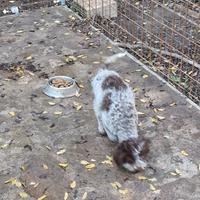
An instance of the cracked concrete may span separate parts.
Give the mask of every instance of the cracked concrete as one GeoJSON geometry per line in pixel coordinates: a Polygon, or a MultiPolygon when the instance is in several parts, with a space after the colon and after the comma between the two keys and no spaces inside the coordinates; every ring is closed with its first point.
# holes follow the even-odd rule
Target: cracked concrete
{"type": "Polygon", "coordinates": [[[151,150],[148,157],[148,162],[153,167],[134,175],[119,169],[113,162],[113,167],[101,163],[107,155],[111,155],[115,146],[105,137],[98,135],[96,122],[92,108],[92,96],[90,84],[90,79],[98,68],[102,66],[101,62],[103,58],[119,51],[117,48],[113,47],[97,32],[91,30],[85,22],[71,21],[71,12],[62,7],[55,7],[23,13],[20,17],[10,16],[1,17],[0,30],[0,150],[0,200],[20,200],[18,193],[25,190],[29,195],[28,199],[34,200],[46,193],[48,200],[60,200],[64,198],[64,192],[69,192],[69,199],[81,199],[84,192],[88,193],[87,199],[93,200],[97,199],[110,200],[126,199],[131,200],[200,200],[200,184],[198,164],[200,164],[200,125],[199,121],[200,115],[199,111],[187,103],[185,99],[174,92],[127,57],[110,66],[110,68],[116,70],[125,78],[131,80],[130,85],[134,88],[139,88],[136,94],[136,102],[138,111],[145,114],[139,115],[140,124],[139,132],[151,139],[151,150]],[[52,99],[44,95],[41,90],[48,78],[54,75],[66,75],[76,78],[84,87],[81,91],[81,96],[67,99],[52,99]],[[122,187],[128,189],[128,194],[123,195],[109,184],[116,181],[121,183],[122,187]],[[11,177],[15,177],[23,183],[23,187],[18,188],[10,184],[3,183],[11,177]],[[80,164],[80,160],[87,160],[95,163],[97,167],[89,171],[80,164]],[[70,65],[65,62],[65,55],[72,54],[78,58],[74,64],[70,65]],[[157,115],[164,116],[165,120],[158,120],[157,124],[152,122],[151,118],[157,115]],[[76,111],[73,106],[74,101],[81,103],[83,107],[80,111],[76,111]],[[70,165],[65,169],[61,169],[57,164],[66,162],[70,165]],[[140,181],[137,176],[143,176],[155,179],[140,181]],[[69,185],[74,179],[78,185],[72,190],[69,185]],[[58,150],[63,148],[67,151],[61,155],[55,154],[58,150]],[[31,182],[39,183],[38,187],[32,187],[31,182]],[[55,102],[54,106],[48,105],[49,100],[55,102]],[[55,115],[54,111],[61,111],[62,115],[55,115]],[[172,175],[178,168],[180,175],[172,175]],[[22,72],[16,70],[16,66],[21,66],[22,72]],[[42,164],[48,165],[48,170],[43,169],[42,164]],[[150,184],[154,185],[155,191],[150,190],[150,184]],[[15,111],[16,115],[12,116],[8,113],[15,111]],[[149,74],[147,78],[143,79],[143,74],[149,74]],[[187,156],[182,154],[183,150],[189,154],[187,156]],[[15,70],[8,70],[12,66],[15,70]],[[176,105],[169,105],[175,101],[176,105]],[[165,108],[160,112],[158,108],[165,108]],[[31,60],[26,58],[31,56],[31,60]]]}

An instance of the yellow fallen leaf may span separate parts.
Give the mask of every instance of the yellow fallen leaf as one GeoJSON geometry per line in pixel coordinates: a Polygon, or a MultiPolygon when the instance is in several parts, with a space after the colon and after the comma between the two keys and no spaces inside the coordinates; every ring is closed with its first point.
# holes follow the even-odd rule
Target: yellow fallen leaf
{"type": "Polygon", "coordinates": [[[62,113],[62,111],[56,111],[55,110],[54,115],[61,115],[62,113]]]}
{"type": "Polygon", "coordinates": [[[87,169],[91,169],[96,167],[97,166],[93,163],[89,164],[84,167],[87,169]]]}
{"type": "Polygon", "coordinates": [[[25,192],[19,192],[18,195],[22,198],[27,198],[29,195],[25,192]]]}
{"type": "Polygon", "coordinates": [[[57,104],[54,102],[48,102],[48,104],[52,106],[57,104]]]}
{"type": "Polygon", "coordinates": [[[22,186],[22,183],[16,179],[15,178],[11,178],[11,179],[4,183],[12,183],[10,184],[14,185],[19,188],[20,187],[22,186]]]}
{"type": "Polygon", "coordinates": [[[32,187],[36,188],[40,183],[37,183],[32,187]]]}
{"type": "Polygon", "coordinates": [[[38,200],[44,200],[47,196],[48,195],[44,195],[42,196],[37,199],[38,200]]]}
{"type": "Polygon", "coordinates": [[[27,58],[26,56],[26,60],[31,60],[32,58],[32,56],[28,56],[27,58]]]}
{"type": "Polygon", "coordinates": [[[73,104],[74,108],[78,111],[82,109],[82,105],[81,104],[77,102],[73,102],[73,104]]]}
{"type": "Polygon", "coordinates": [[[177,176],[179,174],[173,173],[175,172],[171,172],[169,173],[173,176],[177,176]]]}
{"type": "Polygon", "coordinates": [[[112,161],[110,160],[105,160],[101,162],[102,164],[113,165],[112,161]]]}
{"type": "Polygon", "coordinates": [[[174,102],[170,104],[170,108],[171,107],[176,105],[176,102],[174,102]]]}
{"type": "Polygon", "coordinates": [[[9,115],[13,117],[16,116],[16,112],[11,111],[11,112],[8,113],[9,115]]]}
{"type": "Polygon", "coordinates": [[[153,109],[156,114],[158,112],[157,108],[155,108],[153,109]]]}
{"type": "Polygon", "coordinates": [[[175,169],[176,174],[181,175],[181,173],[179,169],[175,169]]]}
{"type": "Polygon", "coordinates": [[[147,101],[144,99],[140,99],[141,102],[144,103],[147,101]]]}
{"type": "Polygon", "coordinates": [[[85,56],[81,54],[82,55],[78,55],[77,58],[81,58],[85,56]]]}
{"type": "Polygon", "coordinates": [[[122,187],[120,183],[118,182],[112,182],[114,183],[110,183],[113,188],[117,190],[122,187]]]}
{"type": "Polygon", "coordinates": [[[6,149],[4,148],[8,147],[8,144],[4,144],[0,146],[1,149],[6,149]]]}
{"type": "Polygon", "coordinates": [[[26,167],[25,169],[25,166],[21,166],[20,169],[23,171],[25,171],[26,167]]]}
{"type": "Polygon", "coordinates": [[[133,88],[133,92],[135,93],[139,91],[140,89],[136,87],[137,88],[133,88]]]}
{"type": "Polygon", "coordinates": [[[65,192],[64,195],[64,200],[67,200],[69,196],[67,192],[65,192]]]}
{"type": "Polygon", "coordinates": [[[51,151],[51,147],[47,146],[44,146],[50,151],[51,151]]]}
{"type": "Polygon", "coordinates": [[[45,170],[48,170],[48,166],[45,164],[42,165],[45,170]]]}
{"type": "Polygon", "coordinates": [[[99,64],[101,62],[97,61],[94,61],[93,64],[99,64]]]}
{"type": "Polygon", "coordinates": [[[137,72],[143,71],[140,69],[136,69],[138,70],[134,70],[137,72]]]}
{"type": "Polygon", "coordinates": [[[79,88],[85,88],[82,84],[78,84],[79,88]]]}
{"type": "Polygon", "coordinates": [[[164,120],[166,118],[163,116],[157,115],[156,117],[160,120],[164,120]]]}
{"type": "Polygon", "coordinates": [[[70,184],[70,188],[74,189],[76,186],[76,181],[72,181],[70,184]]]}
{"type": "Polygon", "coordinates": [[[128,79],[124,79],[125,82],[130,83],[132,81],[128,79]]]}
{"type": "Polygon", "coordinates": [[[147,177],[143,176],[138,176],[138,179],[141,180],[147,180],[147,177]]]}
{"type": "Polygon", "coordinates": [[[84,192],[83,197],[82,195],[82,200],[85,200],[87,197],[87,192],[84,192]]]}
{"type": "Polygon", "coordinates": [[[128,189],[120,189],[118,190],[120,194],[125,195],[128,193],[128,189]]]}
{"type": "Polygon", "coordinates": [[[144,79],[148,78],[148,76],[149,75],[145,74],[142,76],[144,79]]]}
{"type": "Polygon", "coordinates": [[[162,112],[163,110],[164,112],[165,108],[158,108],[157,110],[162,112]]]}
{"type": "Polygon", "coordinates": [[[155,118],[153,117],[149,118],[151,119],[151,122],[157,124],[158,122],[159,121],[155,118]]]}
{"type": "Polygon", "coordinates": [[[106,155],[106,158],[111,161],[113,161],[113,158],[110,156],[106,155]]]}
{"type": "Polygon", "coordinates": [[[15,178],[11,178],[7,180],[3,183],[5,184],[12,183],[13,180],[14,182],[15,178]]]}
{"type": "Polygon", "coordinates": [[[182,150],[181,153],[182,155],[187,156],[189,155],[186,151],[182,150]]]}
{"type": "Polygon", "coordinates": [[[60,163],[57,165],[64,169],[66,169],[68,167],[68,163],[60,163]]]}
{"type": "Polygon", "coordinates": [[[80,162],[82,165],[86,165],[91,164],[89,162],[85,160],[81,160],[80,162]]]}
{"type": "Polygon", "coordinates": [[[65,153],[66,151],[66,149],[62,149],[60,150],[55,154],[60,155],[61,155],[65,153]]]}
{"type": "Polygon", "coordinates": [[[151,191],[155,191],[156,189],[154,185],[153,184],[149,184],[150,188],[151,191]]]}
{"type": "Polygon", "coordinates": [[[107,49],[111,49],[113,47],[111,46],[107,46],[107,49]]]}
{"type": "Polygon", "coordinates": [[[137,112],[138,115],[144,115],[146,113],[141,112],[137,112]]]}

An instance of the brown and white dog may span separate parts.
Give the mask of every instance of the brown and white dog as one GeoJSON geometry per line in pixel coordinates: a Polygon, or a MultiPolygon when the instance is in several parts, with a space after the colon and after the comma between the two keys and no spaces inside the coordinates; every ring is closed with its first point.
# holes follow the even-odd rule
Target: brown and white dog
{"type": "Polygon", "coordinates": [[[106,134],[111,141],[119,143],[114,153],[113,157],[118,166],[122,167],[128,170],[128,171],[135,172],[145,168],[147,165],[142,157],[148,152],[149,148],[149,140],[148,140],[141,136],[138,136],[137,126],[138,122],[138,118],[137,111],[135,107],[135,98],[134,94],[128,84],[124,82],[117,72],[105,69],[100,69],[92,81],[92,85],[94,96],[93,106],[98,123],[98,130],[100,134],[106,134]]]}

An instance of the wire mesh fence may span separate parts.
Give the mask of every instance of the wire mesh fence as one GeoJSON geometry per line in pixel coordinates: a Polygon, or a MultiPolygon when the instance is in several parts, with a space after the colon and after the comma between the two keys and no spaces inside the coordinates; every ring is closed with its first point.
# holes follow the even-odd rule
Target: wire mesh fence
{"type": "MultiPolygon", "coordinates": [[[[111,39],[119,46],[124,48],[164,78],[200,106],[200,0],[67,0],[66,2],[67,6],[84,18],[90,18],[91,23],[102,32],[111,39]]],[[[13,4],[18,6],[22,10],[31,10],[37,8],[50,6],[58,4],[59,0],[20,0],[12,1],[0,0],[0,10],[13,4]]]]}
{"type": "Polygon", "coordinates": [[[173,0],[169,1],[163,0],[142,0],[138,1],[130,0],[75,0],[70,3],[71,8],[76,11],[82,16],[86,17],[87,16],[93,18],[92,22],[94,26],[101,30],[105,35],[114,40],[117,45],[126,49],[132,54],[155,71],[172,84],[196,103],[200,105],[200,1],[178,0],[173,0]]]}

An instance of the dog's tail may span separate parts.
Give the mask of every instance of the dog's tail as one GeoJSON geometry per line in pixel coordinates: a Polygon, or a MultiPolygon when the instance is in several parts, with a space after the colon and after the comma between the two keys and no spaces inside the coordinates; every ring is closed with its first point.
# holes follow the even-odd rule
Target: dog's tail
{"type": "Polygon", "coordinates": [[[105,58],[104,63],[107,67],[108,65],[117,61],[117,59],[121,58],[125,56],[126,56],[127,53],[125,52],[122,52],[115,54],[111,56],[105,58]]]}

